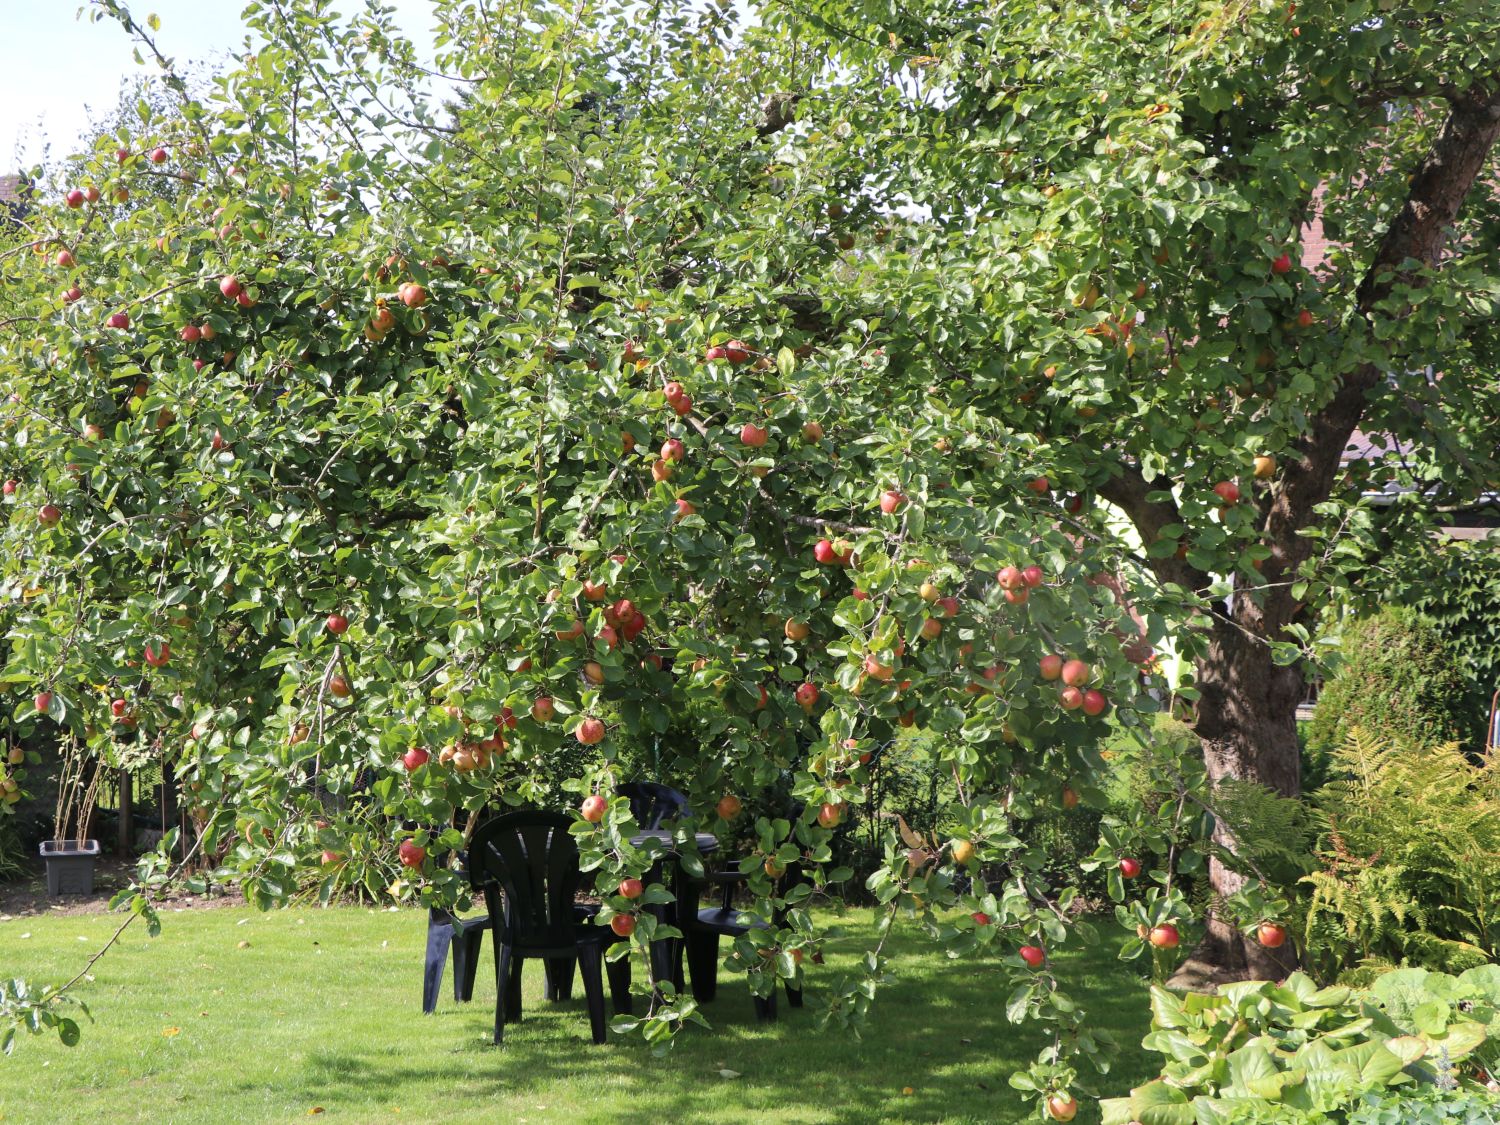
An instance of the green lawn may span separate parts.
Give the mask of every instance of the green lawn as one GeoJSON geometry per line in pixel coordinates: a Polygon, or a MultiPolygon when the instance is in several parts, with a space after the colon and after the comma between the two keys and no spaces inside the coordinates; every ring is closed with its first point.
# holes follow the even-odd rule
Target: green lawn
{"type": "MultiPolygon", "coordinates": [[[[892,942],[896,978],[881,994],[872,1027],[863,1041],[817,1030],[818,980],[838,974],[871,932],[868,912],[851,912],[825,966],[811,970],[807,1009],[783,1012],[777,1025],[756,1025],[746,990],[733,979],[721,980],[720,998],[706,1009],[715,1031],[691,1030],[660,1060],[633,1039],[592,1046],[579,988],[567,1006],[540,1002],[541,967],[528,962],[526,1015],[497,1050],[490,1042],[494,982],[487,941],[474,1004],[459,1007],[447,993],[433,1018],[420,1014],[420,973],[426,915],[412,910],[293,909],[267,914],[228,908],[166,915],[159,939],[135,928],[99,965],[83,996],[96,1014],[76,1049],[26,1036],[0,1065],[0,1122],[278,1122],[304,1118],[321,1106],[325,1121],[694,1122],[1009,1122],[1023,1119],[1028,1108],[1007,1085],[1007,1074],[1039,1047],[1037,1036],[1004,1020],[1005,981],[993,961],[947,962],[911,934],[892,942]]],[[[1125,1048],[1105,1090],[1121,1093],[1146,1077],[1147,1059],[1137,1048],[1148,1018],[1143,984],[1115,959],[1112,944],[1060,962],[1096,1025],[1117,1032],[1125,1048]]],[[[23,918],[0,923],[0,973],[43,981],[70,975],[117,921],[105,916],[23,918]]],[[[1091,1103],[1077,1120],[1096,1120],[1091,1103]]]]}

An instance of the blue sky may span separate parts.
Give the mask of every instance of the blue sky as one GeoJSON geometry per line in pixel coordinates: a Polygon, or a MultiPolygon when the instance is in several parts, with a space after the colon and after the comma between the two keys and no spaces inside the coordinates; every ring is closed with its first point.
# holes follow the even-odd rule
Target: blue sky
{"type": "MultiPolygon", "coordinates": [[[[133,61],[133,45],[115,21],[76,17],[85,0],[0,0],[0,173],[26,167],[43,157],[42,141],[51,141],[53,159],[67,151],[88,125],[89,111],[105,112],[115,104],[122,79],[133,75],[158,73],[154,63],[144,67],[133,61]]],[[[157,39],[163,53],[180,61],[221,62],[244,38],[240,0],[131,0],[129,7],[140,21],[153,12],[162,20],[157,39]]],[[[422,45],[431,42],[425,33],[431,22],[427,0],[385,0],[397,9],[400,25],[422,45]]]]}

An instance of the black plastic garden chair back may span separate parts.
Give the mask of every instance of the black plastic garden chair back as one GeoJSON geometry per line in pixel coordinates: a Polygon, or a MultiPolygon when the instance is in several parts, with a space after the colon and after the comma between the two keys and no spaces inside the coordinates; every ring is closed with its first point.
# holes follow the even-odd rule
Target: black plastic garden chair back
{"type": "Polygon", "coordinates": [[[574,819],[561,813],[545,811],[519,811],[492,818],[478,829],[469,846],[470,878],[476,889],[484,889],[493,916],[498,905],[495,888],[503,901],[503,915],[495,919],[498,940],[533,955],[570,955],[576,943],[574,902],[581,880],[578,846],[568,831],[574,819]]]}
{"type": "Polygon", "coordinates": [[[661,829],[664,823],[689,817],[692,813],[687,796],[667,785],[651,782],[632,782],[618,786],[618,795],[628,798],[631,813],[640,829],[652,831],[661,829]]]}

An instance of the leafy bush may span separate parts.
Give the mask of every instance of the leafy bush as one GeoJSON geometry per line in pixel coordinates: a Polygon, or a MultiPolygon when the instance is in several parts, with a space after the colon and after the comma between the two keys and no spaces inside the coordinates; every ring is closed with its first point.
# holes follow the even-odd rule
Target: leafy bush
{"type": "Polygon", "coordinates": [[[1381,1094],[1369,1092],[1349,1117],[1349,1125],[1472,1125],[1497,1125],[1500,1121],[1500,1096],[1491,1090],[1482,1092],[1466,1089],[1447,1089],[1431,1086],[1411,1090],[1391,1091],[1381,1094]]]}
{"type": "Polygon", "coordinates": [[[1483,731],[1493,693],[1500,685],[1500,606],[1493,594],[1500,586],[1500,539],[1460,541],[1433,534],[1432,515],[1425,504],[1398,503],[1385,511],[1378,534],[1366,557],[1363,580],[1349,591],[1355,610],[1369,614],[1390,603],[1408,607],[1433,624],[1447,645],[1466,688],[1461,704],[1463,729],[1458,737],[1467,747],[1477,743],[1483,731]]]}
{"type": "Polygon", "coordinates": [[[1428,1086],[1455,1087],[1478,1099],[1487,1092],[1468,1062],[1487,1069],[1500,1047],[1500,966],[1484,966],[1457,977],[1417,970],[1389,973],[1364,993],[1344,987],[1318,988],[1306,974],[1294,973],[1282,984],[1252,981],[1226,985],[1216,994],[1189,993],[1181,997],[1158,986],[1151,989],[1152,1028],[1142,1045],[1167,1057],[1161,1076],[1123,1097],[1103,1101],[1103,1125],[1225,1125],[1249,1122],[1347,1122],[1352,1110],[1375,1112],[1386,1092],[1428,1086]]]}
{"type": "Polygon", "coordinates": [[[1465,729],[1464,702],[1468,690],[1455,655],[1436,628],[1408,609],[1387,608],[1376,616],[1352,620],[1343,631],[1340,666],[1322,691],[1305,737],[1313,753],[1339,747],[1356,727],[1379,733],[1385,738],[1419,745],[1460,739],[1465,729]]]}
{"type": "Polygon", "coordinates": [[[1312,803],[1325,828],[1317,852],[1321,867],[1301,880],[1307,889],[1305,943],[1311,964],[1330,979],[1362,962],[1411,963],[1453,970],[1478,964],[1500,955],[1500,763],[1473,764],[1453,745],[1413,748],[1355,732],[1331,757],[1335,779],[1312,796],[1312,803]]]}

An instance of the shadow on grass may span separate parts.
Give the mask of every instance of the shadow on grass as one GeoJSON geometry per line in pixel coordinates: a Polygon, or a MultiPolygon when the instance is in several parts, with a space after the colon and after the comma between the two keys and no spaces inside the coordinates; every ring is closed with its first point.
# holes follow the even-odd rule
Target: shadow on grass
{"type": "MultiPolygon", "coordinates": [[[[799,1011],[782,1002],[777,1023],[757,1024],[744,981],[724,975],[717,1000],[703,1009],[714,1030],[687,1029],[667,1056],[655,1057],[638,1039],[613,1036],[603,1048],[591,1043],[581,994],[561,1005],[540,1000],[541,966],[528,963],[523,1021],[507,1025],[504,1046],[491,1045],[494,993],[488,951],[473,1005],[455,1005],[448,995],[434,1018],[410,1012],[392,1013],[387,1041],[364,1050],[311,1049],[299,1055],[280,1092],[384,1120],[393,1098],[424,1097],[392,1120],[440,1110],[444,1089],[463,1102],[494,1103],[497,1120],[612,1120],[825,1122],[831,1125],[864,1125],[870,1121],[999,1122],[1026,1120],[1031,1108],[1006,1080],[1046,1043],[1041,1028],[1010,1025],[1003,1013],[1011,976],[992,959],[948,962],[913,935],[895,941],[892,980],[882,988],[863,1040],[818,1025],[825,998],[818,978],[831,983],[864,942],[846,938],[833,947],[829,966],[810,974],[807,1006],[799,1011]]],[[[1089,1011],[1089,1025],[1119,1038],[1121,1071],[1084,1081],[1104,1093],[1121,1093],[1150,1075],[1138,1045],[1149,1020],[1144,984],[1115,959],[1116,945],[1109,943],[1062,957],[1057,972],[1068,990],[1089,1011]]],[[[246,1081],[241,1093],[265,1093],[263,1084],[246,1081]]],[[[1079,1122],[1090,1120],[1094,1108],[1087,1102],[1079,1122]]]]}

